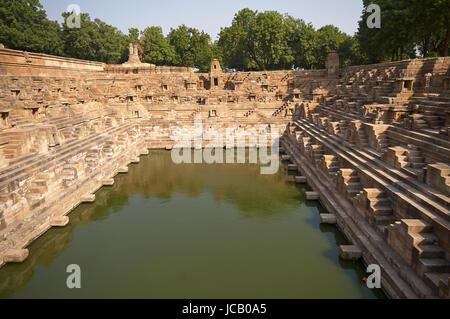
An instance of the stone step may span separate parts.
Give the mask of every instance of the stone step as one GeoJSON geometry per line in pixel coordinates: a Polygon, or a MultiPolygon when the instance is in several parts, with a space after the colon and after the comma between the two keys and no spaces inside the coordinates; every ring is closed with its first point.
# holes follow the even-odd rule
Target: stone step
{"type": "Polygon", "coordinates": [[[381,226],[387,226],[395,222],[396,220],[396,218],[392,215],[375,215],[374,217],[375,223],[376,225],[381,226]]]}
{"type": "Polygon", "coordinates": [[[448,285],[448,280],[450,276],[450,273],[429,272],[424,274],[424,281],[431,287],[434,294],[439,295],[439,290],[441,281],[447,282],[448,285]]]}
{"type": "Polygon", "coordinates": [[[386,192],[378,188],[364,188],[365,193],[367,194],[367,198],[375,200],[376,199],[382,200],[386,199],[386,192]]]}
{"type": "Polygon", "coordinates": [[[36,186],[47,187],[47,184],[48,180],[44,179],[36,179],[32,181],[32,184],[36,186]]]}
{"type": "Polygon", "coordinates": [[[48,190],[47,186],[39,186],[41,187],[34,186],[29,189],[29,193],[32,194],[45,194],[48,190]]]}
{"type": "Polygon", "coordinates": [[[393,211],[393,209],[389,206],[384,206],[381,204],[379,205],[375,205],[374,207],[370,207],[371,212],[373,215],[386,216],[392,215],[393,211]]]}
{"type": "Polygon", "coordinates": [[[306,199],[309,200],[319,200],[320,198],[320,194],[317,192],[306,192],[306,199]]]}
{"type": "Polygon", "coordinates": [[[412,241],[413,245],[417,246],[422,245],[438,245],[439,241],[438,237],[431,233],[410,233],[409,235],[412,239],[412,241]]]}
{"type": "Polygon", "coordinates": [[[362,254],[362,249],[355,245],[340,245],[339,248],[341,258],[345,260],[354,260],[352,261],[358,260],[361,258],[362,254]]]}
{"type": "Polygon", "coordinates": [[[359,176],[356,181],[356,179],[349,182],[346,182],[347,188],[347,190],[358,191],[358,192],[361,191],[363,186],[362,185],[359,181],[359,176]]]}
{"type": "Polygon", "coordinates": [[[422,258],[418,260],[417,270],[418,274],[422,277],[424,277],[425,273],[449,273],[450,271],[450,262],[444,259],[440,258],[422,258]]]}
{"type": "Polygon", "coordinates": [[[422,244],[418,246],[416,246],[416,249],[419,257],[422,258],[444,258],[445,256],[445,252],[440,246],[436,245],[430,245],[422,244]]]}
{"type": "Polygon", "coordinates": [[[412,234],[419,233],[421,234],[432,233],[433,229],[433,227],[428,223],[423,220],[419,219],[402,219],[401,222],[401,227],[403,232],[405,233],[412,234]]]}
{"type": "MultiPolygon", "coordinates": [[[[391,173],[398,174],[393,172],[394,170],[388,167],[378,159],[371,158],[365,152],[355,148],[351,152],[355,154],[345,153],[359,162],[356,166],[367,163],[367,162],[374,165],[368,166],[368,171],[376,174],[378,178],[385,180],[387,186],[395,182],[395,186],[403,190],[408,197],[415,200],[418,200],[420,204],[427,208],[428,208],[442,216],[448,218],[449,211],[435,201],[437,200],[442,202],[448,204],[448,197],[442,196],[435,189],[431,192],[427,186],[418,184],[416,180],[412,180],[404,179],[405,183],[398,183],[398,178],[391,175],[391,173]],[[418,192],[413,186],[420,187],[422,192],[418,192]],[[383,165],[381,170],[376,166],[383,165]],[[426,191],[426,196],[422,193],[424,191],[426,191]]],[[[301,120],[296,122],[302,130],[307,131],[311,134],[318,134],[315,129],[310,124],[303,120],[301,120]]],[[[343,147],[338,142],[334,142],[332,138],[328,137],[320,142],[325,143],[333,143],[338,148],[343,147]]],[[[341,152],[335,149],[334,153],[339,153],[341,152]]],[[[325,131],[323,134],[329,135],[325,131]]],[[[413,206],[417,207],[417,203],[413,206]]]]}
{"type": "Polygon", "coordinates": [[[335,215],[333,214],[320,214],[320,217],[321,223],[326,224],[330,224],[335,225],[337,223],[337,219],[335,215]]]}
{"type": "Polygon", "coordinates": [[[10,183],[9,179],[13,178],[18,179],[28,175],[32,173],[35,169],[39,168],[41,170],[45,167],[49,166],[58,161],[63,161],[68,158],[77,153],[83,152],[83,147],[90,148],[95,145],[97,145],[102,140],[107,138],[107,134],[113,134],[116,132],[127,128],[129,126],[126,124],[118,127],[113,128],[107,132],[105,132],[106,134],[98,136],[92,136],[74,143],[72,143],[68,148],[66,144],[57,149],[58,152],[49,160],[49,157],[47,156],[42,157],[42,162],[32,162],[23,167],[20,167],[12,171],[9,171],[5,174],[0,174],[0,189],[4,185],[10,183]]]}

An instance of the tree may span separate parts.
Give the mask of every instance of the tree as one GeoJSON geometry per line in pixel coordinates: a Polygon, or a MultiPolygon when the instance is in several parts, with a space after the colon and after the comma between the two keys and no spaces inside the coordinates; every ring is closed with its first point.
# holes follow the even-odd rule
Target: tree
{"type": "Polygon", "coordinates": [[[340,63],[341,67],[344,67],[352,65],[361,65],[366,63],[366,57],[362,53],[357,39],[354,35],[353,37],[348,37],[345,41],[341,43],[339,47],[338,52],[340,59],[340,63]]]}
{"type": "Polygon", "coordinates": [[[261,70],[272,69],[289,66],[294,60],[291,49],[288,45],[286,36],[287,32],[283,16],[279,13],[275,11],[268,11],[259,13],[246,8],[238,12],[235,16],[230,27],[224,28],[220,31],[218,44],[222,51],[224,60],[227,66],[242,69],[257,69],[261,70]]]}
{"type": "Polygon", "coordinates": [[[167,37],[170,44],[174,48],[176,55],[176,65],[180,66],[195,67],[199,68],[202,71],[208,71],[213,55],[210,36],[206,33],[202,31],[182,25],[175,29],[171,29],[171,30],[167,37]]]}
{"type": "Polygon", "coordinates": [[[417,40],[420,51],[423,57],[440,55],[445,56],[449,56],[450,32],[450,1],[446,0],[423,0],[421,1],[414,1],[410,8],[410,13],[414,22],[411,26],[415,35],[417,35],[417,40]]]}
{"type": "Polygon", "coordinates": [[[246,8],[239,11],[234,17],[230,27],[222,28],[219,34],[218,46],[222,52],[225,65],[231,68],[235,68],[241,70],[247,70],[252,68],[256,68],[256,63],[252,61],[248,53],[248,45],[249,31],[255,22],[257,12],[251,10],[246,8]]]}
{"type": "MultiPolygon", "coordinates": [[[[317,30],[315,50],[316,63],[315,67],[320,68],[325,68],[326,63],[328,55],[331,51],[337,51],[346,52],[339,49],[343,44],[351,40],[351,37],[338,29],[338,28],[332,25],[327,25],[317,30]]],[[[341,55],[340,59],[345,59],[348,57],[342,57],[341,55]]]]}
{"type": "MultiPolygon", "coordinates": [[[[64,54],[67,56],[82,59],[105,62],[111,64],[115,64],[123,62],[123,53],[128,45],[129,38],[122,33],[118,29],[107,24],[98,19],[91,21],[88,13],[80,13],[80,19],[81,23],[79,28],[70,28],[63,22],[62,37],[64,44],[64,54]]],[[[66,18],[71,14],[66,12],[61,15],[66,18]]]]}
{"type": "Polygon", "coordinates": [[[0,42],[9,48],[21,50],[59,55],[63,53],[63,47],[60,35],[60,27],[57,21],[48,21],[46,14],[38,0],[16,0],[14,1],[0,0],[0,42]]]}
{"type": "Polygon", "coordinates": [[[266,11],[257,14],[255,23],[251,25],[249,32],[248,53],[261,70],[283,68],[294,60],[286,40],[286,28],[284,24],[284,20],[282,15],[275,11],[266,11]]]}
{"type": "Polygon", "coordinates": [[[317,35],[315,30],[311,23],[307,24],[302,20],[293,18],[292,16],[286,15],[285,20],[287,44],[291,48],[294,60],[293,62],[295,66],[307,69],[311,68],[318,63],[315,53],[315,48],[317,44],[317,35]]]}
{"type": "Polygon", "coordinates": [[[450,1],[446,0],[378,0],[377,3],[380,7],[381,11],[382,25],[380,29],[369,29],[366,24],[367,19],[370,13],[367,10],[367,6],[373,1],[367,0],[363,0],[364,8],[360,22],[357,37],[361,51],[369,63],[376,63],[390,60],[392,61],[416,57],[417,49],[423,57],[443,55],[447,57],[450,38],[450,1]]]}
{"type": "Polygon", "coordinates": [[[162,32],[162,28],[154,26],[145,29],[142,34],[143,40],[143,62],[152,63],[158,65],[174,65],[178,64],[175,49],[164,36],[162,32]]]}
{"type": "Polygon", "coordinates": [[[128,39],[130,43],[137,44],[139,43],[140,33],[139,29],[133,27],[128,29],[128,39]]]}

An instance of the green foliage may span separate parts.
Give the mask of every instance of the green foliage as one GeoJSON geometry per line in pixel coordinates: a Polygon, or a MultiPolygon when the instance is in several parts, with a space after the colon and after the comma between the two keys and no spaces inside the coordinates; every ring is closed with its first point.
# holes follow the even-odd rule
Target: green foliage
{"type": "Polygon", "coordinates": [[[285,20],[287,43],[292,52],[295,66],[309,69],[316,65],[317,65],[317,59],[315,53],[315,49],[317,45],[317,36],[316,31],[312,25],[313,24],[307,24],[302,20],[293,18],[292,16],[286,15],[285,20]]]}
{"type": "MultiPolygon", "coordinates": [[[[0,0],[0,42],[8,48],[59,55],[114,64],[128,60],[128,43],[136,44],[142,61],[159,65],[170,65],[196,67],[203,71],[208,71],[212,58],[218,58],[225,67],[241,70],[266,70],[296,68],[324,68],[328,53],[334,49],[339,53],[341,66],[389,61],[415,57],[419,52],[423,57],[447,55],[450,41],[450,0],[377,0],[376,3],[381,7],[382,29],[368,29],[367,19],[371,13],[366,8],[374,0],[363,0],[364,9],[359,24],[359,28],[356,36],[349,36],[334,26],[328,25],[316,30],[311,23],[272,11],[259,12],[246,8],[236,13],[230,26],[221,29],[218,41],[212,42],[210,36],[202,31],[183,25],[171,30],[165,37],[160,26],[151,26],[142,31],[136,28],[130,28],[128,34],[124,34],[114,27],[98,19],[92,20],[86,12],[81,14],[81,28],[68,28],[66,24],[48,20],[39,0],[0,0]]],[[[67,18],[71,14],[63,13],[63,17],[67,18]]]]}
{"type": "Polygon", "coordinates": [[[242,69],[257,69],[261,70],[281,68],[288,66],[293,62],[292,49],[288,46],[287,37],[287,29],[284,22],[284,17],[279,13],[275,11],[269,11],[258,13],[247,8],[240,11],[236,14],[230,27],[221,29],[218,45],[223,53],[223,58],[226,65],[233,68],[242,69]]]}
{"type": "Polygon", "coordinates": [[[197,67],[202,71],[207,71],[213,58],[213,51],[210,36],[202,31],[182,25],[175,29],[171,29],[171,30],[167,37],[170,44],[174,48],[176,55],[176,65],[181,66],[197,67]]]}
{"type": "Polygon", "coordinates": [[[368,17],[371,13],[366,10],[367,6],[374,1],[369,0],[363,0],[364,8],[362,16],[359,22],[359,30],[356,36],[360,45],[360,49],[362,53],[366,58],[366,62],[375,63],[392,60],[392,61],[416,57],[417,49],[423,57],[442,55],[447,57],[450,38],[450,1],[446,0],[378,0],[376,3],[381,7],[381,22],[382,24],[380,29],[369,29],[366,22],[368,17]]]}
{"type": "MultiPolygon", "coordinates": [[[[352,37],[342,32],[336,27],[331,25],[327,25],[317,30],[315,51],[316,63],[316,68],[325,68],[327,57],[329,52],[334,51],[340,51],[341,45],[352,37]]],[[[341,57],[341,59],[346,58],[348,57],[341,57]]]]}
{"type": "Polygon", "coordinates": [[[288,15],[283,16],[279,13],[274,11],[257,12],[247,8],[238,12],[235,16],[230,27],[221,29],[218,45],[222,50],[224,63],[229,67],[243,70],[254,69],[262,70],[281,69],[294,67],[311,68],[324,68],[328,54],[332,50],[336,50],[342,53],[346,66],[352,63],[352,58],[361,55],[356,51],[359,47],[354,44],[354,39],[341,31],[336,27],[330,25],[317,30],[310,24],[306,24],[303,20],[294,18],[288,15]]]}
{"type": "MultiPolygon", "coordinates": [[[[80,28],[69,28],[65,22],[62,26],[62,39],[64,43],[64,52],[66,56],[89,60],[100,61],[111,64],[115,64],[120,63],[123,59],[123,53],[128,44],[129,38],[117,29],[107,24],[98,19],[92,21],[87,13],[80,14],[81,21],[80,28]]],[[[71,14],[63,12],[63,17],[66,18],[71,14]]]]}
{"type": "Polygon", "coordinates": [[[146,28],[142,33],[143,41],[143,62],[152,63],[158,65],[173,65],[177,64],[178,60],[175,52],[175,48],[169,43],[168,39],[164,37],[161,27],[154,26],[146,28]]]}
{"type": "Polygon", "coordinates": [[[139,43],[140,32],[138,28],[130,28],[128,31],[128,40],[130,43],[137,44],[139,43]]]}
{"type": "Polygon", "coordinates": [[[0,43],[3,43],[6,47],[21,50],[36,52],[42,52],[59,55],[63,54],[63,44],[60,35],[60,28],[57,22],[48,20],[46,14],[38,0],[18,0],[12,1],[4,0],[0,0],[0,43]]]}

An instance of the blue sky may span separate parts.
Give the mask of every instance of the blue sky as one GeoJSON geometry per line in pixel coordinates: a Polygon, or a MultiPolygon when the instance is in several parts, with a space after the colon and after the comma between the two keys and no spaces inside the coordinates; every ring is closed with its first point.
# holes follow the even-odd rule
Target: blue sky
{"type": "Polygon", "coordinates": [[[173,28],[183,24],[203,30],[211,35],[214,40],[222,27],[229,26],[235,13],[245,7],[258,11],[275,10],[281,13],[288,13],[297,18],[301,18],[307,22],[311,22],[317,28],[329,24],[335,25],[348,34],[353,35],[357,30],[357,24],[362,12],[362,0],[249,0],[245,1],[241,0],[181,0],[175,1],[167,0],[40,0],[49,18],[53,20],[62,21],[61,14],[71,4],[78,4],[83,12],[88,12],[92,18],[99,18],[107,23],[115,26],[126,33],[129,27],[136,27],[142,30],[146,27],[154,25],[161,26],[166,35],[173,28]]]}

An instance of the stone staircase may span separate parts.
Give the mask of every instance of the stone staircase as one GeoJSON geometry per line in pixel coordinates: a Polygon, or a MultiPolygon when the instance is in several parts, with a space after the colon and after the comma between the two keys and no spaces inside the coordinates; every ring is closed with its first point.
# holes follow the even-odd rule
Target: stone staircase
{"type": "Polygon", "coordinates": [[[418,274],[432,289],[435,294],[439,296],[441,281],[447,283],[450,276],[450,263],[446,258],[445,251],[439,244],[439,239],[433,233],[433,227],[421,220],[407,219],[402,220],[390,225],[389,230],[389,240],[396,250],[400,252],[410,265],[416,265],[416,270],[418,274]],[[403,238],[403,246],[401,246],[401,242],[395,241],[395,238],[403,238]]]}
{"type": "Polygon", "coordinates": [[[363,188],[363,186],[356,170],[350,168],[346,169],[341,168],[337,173],[337,188],[347,199],[352,200],[355,196],[359,194],[363,188]]]}
{"type": "Polygon", "coordinates": [[[364,188],[362,192],[358,195],[365,199],[368,216],[370,222],[378,226],[386,226],[390,224],[396,220],[393,214],[392,204],[390,199],[387,196],[386,192],[379,188],[364,188]]]}

